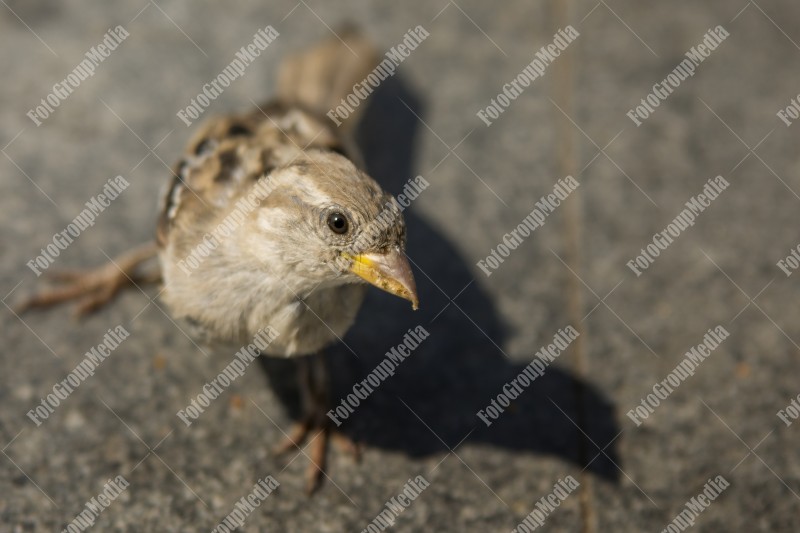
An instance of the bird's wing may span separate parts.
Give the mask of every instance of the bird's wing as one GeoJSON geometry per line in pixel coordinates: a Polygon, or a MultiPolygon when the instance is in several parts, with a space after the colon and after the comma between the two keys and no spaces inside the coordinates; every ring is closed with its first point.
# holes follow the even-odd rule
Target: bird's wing
{"type": "Polygon", "coordinates": [[[353,117],[340,128],[325,115],[326,108],[343,98],[376,64],[377,56],[368,40],[355,30],[346,30],[341,39],[331,37],[305,51],[288,58],[282,63],[278,79],[278,99],[244,114],[213,118],[196,134],[173,170],[172,179],[163,197],[157,229],[157,242],[164,248],[171,230],[178,224],[192,225],[197,219],[223,209],[261,178],[275,168],[289,164],[306,149],[326,149],[342,153],[360,167],[360,158],[345,132],[353,127],[353,117]]]}
{"type": "Polygon", "coordinates": [[[239,197],[259,179],[278,167],[288,165],[305,150],[314,148],[336,151],[351,157],[356,157],[329,121],[297,106],[275,102],[258,107],[248,114],[214,118],[203,127],[189,144],[185,153],[174,168],[171,182],[163,197],[157,229],[157,241],[163,247],[173,226],[184,217],[190,217],[183,223],[191,223],[193,218],[206,215],[228,206],[232,199],[239,197]]]}

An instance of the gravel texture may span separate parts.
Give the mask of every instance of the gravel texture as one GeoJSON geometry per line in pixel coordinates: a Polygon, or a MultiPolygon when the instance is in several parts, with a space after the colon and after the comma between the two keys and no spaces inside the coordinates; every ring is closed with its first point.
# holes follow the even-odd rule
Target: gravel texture
{"type": "Polygon", "coordinates": [[[661,531],[718,475],[731,485],[694,518],[698,531],[795,531],[800,502],[799,422],[787,426],[776,414],[800,394],[800,325],[796,320],[798,281],[775,265],[798,246],[800,127],[776,117],[800,91],[800,9],[794,1],[641,3],[630,0],[517,2],[320,2],[116,2],[5,0],[0,7],[0,102],[0,185],[3,354],[0,363],[0,531],[57,531],[67,526],[110,479],[122,475],[130,485],[96,518],[95,531],[197,531],[213,529],[260,480],[272,475],[281,485],[245,519],[243,531],[363,531],[410,479],[421,475],[431,484],[397,517],[393,531],[510,531],[569,475],[581,485],[544,519],[543,531],[661,531]],[[294,363],[271,359],[253,365],[188,428],[175,414],[231,361],[231,352],[197,345],[167,316],[156,287],[128,291],[109,308],[83,321],[71,320],[67,309],[16,315],[8,307],[42,281],[26,266],[111,178],[121,175],[131,184],[54,263],[53,269],[96,265],[153,235],[159,192],[191,132],[175,115],[268,23],[280,32],[279,38],[209,108],[207,115],[245,109],[270,95],[280,58],[329,34],[350,20],[388,51],[408,29],[422,24],[431,35],[371,97],[359,135],[371,173],[393,193],[418,173],[431,183],[405,214],[422,309],[413,314],[405,302],[371,290],[356,326],[329,354],[335,400],[347,394],[412,327],[422,324],[431,334],[343,427],[368,447],[360,464],[333,448],[324,487],[310,499],[303,493],[304,454],[275,458],[269,450],[291,423],[294,363]],[[39,127],[26,114],[117,24],[131,34],[39,127]],[[476,415],[568,324],[582,335],[488,427],[476,415]],[[488,278],[477,264],[569,173],[581,184],[488,278]],[[119,324],[131,334],[39,427],[25,415],[119,324]],[[477,115],[568,23],[581,35],[487,127],[477,115]],[[678,65],[709,29],[720,25],[730,34],[638,127],[626,114],[678,65]],[[638,276],[626,265],[717,175],[730,185],[638,276]],[[718,325],[730,334],[639,426],[627,415],[718,325]]]}

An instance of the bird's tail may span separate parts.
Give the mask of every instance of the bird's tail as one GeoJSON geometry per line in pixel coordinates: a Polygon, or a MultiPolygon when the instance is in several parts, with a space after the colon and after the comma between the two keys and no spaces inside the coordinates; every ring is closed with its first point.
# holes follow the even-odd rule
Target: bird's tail
{"type": "MultiPolygon", "coordinates": [[[[378,63],[379,55],[374,45],[356,28],[348,27],[305,50],[290,56],[281,63],[278,73],[277,94],[279,99],[287,103],[300,105],[312,111],[325,115],[338,106],[353,90],[353,86],[363,80],[378,63]]],[[[362,102],[346,119],[339,117],[345,126],[352,127],[357,120],[356,115],[366,105],[362,102]]]]}

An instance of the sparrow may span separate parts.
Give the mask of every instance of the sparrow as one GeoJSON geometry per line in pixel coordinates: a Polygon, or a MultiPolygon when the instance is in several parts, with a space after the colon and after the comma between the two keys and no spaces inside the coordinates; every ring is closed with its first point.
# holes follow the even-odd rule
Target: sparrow
{"type": "Polygon", "coordinates": [[[305,484],[310,493],[319,486],[332,430],[327,421],[327,372],[322,350],[340,340],[353,324],[369,284],[419,305],[414,279],[405,251],[407,230],[398,204],[363,169],[362,160],[350,138],[357,116],[338,126],[324,115],[376,66],[378,57],[372,44],[357,30],[349,29],[285,60],[279,68],[276,99],[244,113],[211,118],[193,137],[175,167],[163,195],[154,242],[138,246],[98,269],[57,274],[59,284],[20,302],[19,311],[77,299],[79,315],[101,308],[126,286],[159,280],[164,284],[160,295],[173,316],[190,324],[193,332],[207,342],[245,345],[268,326],[273,339],[262,352],[265,356],[299,358],[299,382],[305,414],[275,451],[293,450],[314,434],[305,484]],[[156,255],[160,272],[141,268],[156,255]]]}

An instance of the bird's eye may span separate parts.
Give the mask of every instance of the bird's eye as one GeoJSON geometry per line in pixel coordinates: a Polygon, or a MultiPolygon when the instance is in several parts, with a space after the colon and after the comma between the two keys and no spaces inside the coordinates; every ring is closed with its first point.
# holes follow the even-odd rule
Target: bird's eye
{"type": "Polygon", "coordinates": [[[339,234],[343,234],[348,231],[349,225],[347,218],[343,214],[338,212],[334,212],[329,215],[327,221],[329,228],[335,233],[339,234]]]}

